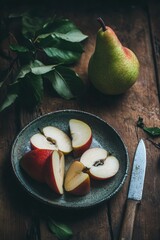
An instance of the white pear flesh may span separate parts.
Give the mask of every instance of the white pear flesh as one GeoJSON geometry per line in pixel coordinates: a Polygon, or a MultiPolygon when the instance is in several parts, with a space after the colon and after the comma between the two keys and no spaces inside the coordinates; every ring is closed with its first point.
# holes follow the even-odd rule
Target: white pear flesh
{"type": "Polygon", "coordinates": [[[57,148],[56,145],[52,144],[51,142],[47,140],[45,136],[44,136],[40,133],[36,133],[38,134],[34,134],[31,138],[30,140],[32,147],[32,148],[37,149],[41,149],[54,150],[58,150],[58,146],[57,148]]]}
{"type": "Polygon", "coordinates": [[[43,132],[46,137],[46,138],[50,138],[54,140],[55,140],[55,144],[56,148],[64,153],[66,153],[66,154],[71,152],[72,151],[72,147],[71,140],[67,134],[58,128],[52,126],[48,126],[43,128],[43,132]]]}
{"type": "Polygon", "coordinates": [[[90,172],[91,176],[93,176],[95,178],[100,180],[101,179],[107,179],[113,177],[118,172],[119,168],[119,162],[116,157],[112,156],[108,156],[104,162],[104,164],[102,165],[97,166],[93,166],[90,168],[90,172]]]}
{"type": "Polygon", "coordinates": [[[74,161],[70,166],[68,170],[67,171],[64,183],[64,187],[67,192],[72,192],[73,194],[80,195],[84,195],[89,192],[90,188],[90,179],[88,174],[84,172],[83,171],[85,167],[82,163],[78,161],[74,161]]]}
{"type": "Polygon", "coordinates": [[[55,182],[60,194],[63,194],[63,187],[64,175],[65,165],[64,156],[63,154],[59,155],[57,151],[54,151],[52,157],[53,175],[54,173],[55,178],[55,182]]]}
{"type": "Polygon", "coordinates": [[[95,179],[100,180],[107,179],[113,176],[118,172],[119,168],[119,162],[117,158],[109,154],[105,149],[100,148],[96,147],[98,148],[91,148],[84,152],[81,157],[80,160],[83,164],[85,166],[89,169],[90,176],[95,179]]]}
{"type": "Polygon", "coordinates": [[[64,154],[61,152],[54,150],[50,159],[48,159],[48,161],[46,165],[45,180],[49,187],[55,191],[55,192],[59,194],[63,194],[64,191],[63,190],[64,174],[65,170],[65,163],[64,154]]]}
{"type": "Polygon", "coordinates": [[[72,144],[73,148],[78,148],[83,146],[89,141],[92,136],[92,132],[90,126],[84,122],[80,120],[76,119],[71,119],[69,122],[70,130],[72,138],[72,144]]]}
{"type": "Polygon", "coordinates": [[[108,152],[104,149],[100,148],[96,147],[98,148],[91,148],[85,151],[82,155],[80,159],[80,163],[81,161],[86,167],[90,169],[95,163],[97,161],[102,159],[106,159],[108,155],[108,152]]]}

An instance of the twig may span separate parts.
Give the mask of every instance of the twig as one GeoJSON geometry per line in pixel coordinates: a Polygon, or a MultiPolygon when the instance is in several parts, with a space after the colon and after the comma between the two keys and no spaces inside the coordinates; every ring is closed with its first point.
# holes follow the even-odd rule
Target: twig
{"type": "Polygon", "coordinates": [[[157,143],[155,142],[149,138],[145,139],[149,141],[157,148],[160,149],[160,143],[157,143]]]}

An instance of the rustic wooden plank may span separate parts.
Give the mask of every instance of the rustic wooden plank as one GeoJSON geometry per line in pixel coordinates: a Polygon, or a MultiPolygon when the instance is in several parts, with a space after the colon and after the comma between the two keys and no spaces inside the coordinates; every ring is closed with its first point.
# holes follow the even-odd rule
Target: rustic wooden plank
{"type": "Polygon", "coordinates": [[[160,100],[160,35],[159,28],[160,16],[159,12],[160,6],[160,2],[157,0],[153,0],[155,1],[149,1],[148,3],[148,7],[149,21],[151,32],[151,38],[153,50],[153,57],[155,65],[155,68],[157,80],[157,85],[159,97],[160,100]]]}
{"type": "MultiPolygon", "coordinates": [[[[64,212],[59,211],[57,212],[53,211],[53,215],[56,220],[60,214],[61,216],[60,221],[69,224],[73,230],[74,234],[73,239],[77,240],[84,239],[93,239],[93,235],[96,240],[106,239],[111,240],[109,222],[107,212],[107,205],[101,205],[103,206],[97,209],[96,208],[91,211],[87,210],[77,213],[64,212]]],[[[91,36],[89,40],[90,41],[86,41],[85,48],[85,54],[83,54],[81,59],[79,63],[75,68],[84,81],[87,81],[87,71],[88,61],[90,57],[93,47],[93,37],[90,33],[94,33],[96,24],[95,18],[90,14],[84,14],[84,12],[76,12],[69,12],[64,12],[62,16],[65,16],[73,20],[82,31],[86,34],[91,36]],[[87,22],[91,22],[88,27],[87,22]]],[[[42,113],[46,113],[52,111],[60,110],[65,109],[78,109],[86,111],[95,112],[95,114],[98,109],[93,110],[88,108],[86,102],[76,100],[72,100],[68,101],[58,98],[51,98],[50,99],[48,95],[44,100],[41,109],[42,113]]],[[[41,238],[45,239],[47,235],[47,239],[54,239],[52,234],[48,232],[45,225],[42,220],[41,225],[41,238]]]]}
{"type": "Polygon", "coordinates": [[[0,193],[1,191],[0,198],[0,239],[13,240],[15,239],[20,240],[25,238],[25,233],[27,229],[27,223],[26,225],[27,217],[23,211],[23,204],[21,204],[23,200],[25,201],[21,196],[22,191],[20,189],[12,170],[10,158],[10,152],[12,143],[17,133],[17,127],[16,125],[17,119],[13,108],[8,112],[0,114],[0,167],[1,165],[0,172],[0,193]]]}
{"type": "MultiPolygon", "coordinates": [[[[79,23],[79,16],[76,11],[74,20],[81,26],[85,33],[88,33],[89,37],[86,47],[86,51],[84,55],[85,63],[77,67],[77,71],[83,73],[83,77],[87,79],[87,64],[90,56],[94,48],[96,33],[98,28],[95,22],[96,17],[100,15],[108,22],[108,25],[112,26],[115,30],[124,44],[134,50],[137,54],[141,64],[141,71],[139,79],[137,82],[125,95],[116,97],[105,97],[98,93],[93,88],[89,89],[89,93],[82,101],[74,106],[96,114],[114,126],[119,132],[127,146],[129,152],[131,164],[138,139],[135,130],[135,124],[139,116],[142,116],[147,124],[159,124],[159,113],[157,93],[157,89],[155,83],[155,75],[152,56],[151,58],[151,51],[150,34],[148,28],[148,20],[144,9],[134,8],[124,10],[112,12],[108,11],[101,11],[97,12],[96,10],[87,14],[88,18],[84,15],[79,23]],[[88,28],[87,22],[90,23],[88,28]]],[[[149,161],[147,168],[146,186],[144,194],[144,199],[139,209],[135,226],[134,239],[150,239],[153,234],[158,237],[158,232],[155,233],[154,229],[157,228],[156,223],[158,219],[154,220],[154,227],[150,225],[149,216],[151,210],[155,212],[155,207],[147,201],[151,198],[149,189],[152,187],[150,178],[153,174],[155,170],[155,166],[150,166],[153,160],[151,155],[152,147],[146,142],[148,154],[151,158],[149,161]],[[146,229],[145,225],[150,226],[146,229]],[[146,220],[146,214],[148,217],[146,220]]],[[[124,206],[126,197],[129,178],[128,178],[126,183],[121,192],[110,201],[110,223],[112,227],[112,236],[117,240],[123,215],[124,206]]],[[[147,136],[140,131],[138,131],[138,137],[145,137],[147,136]]],[[[155,149],[155,157],[158,158],[158,151],[155,149]]],[[[88,239],[84,234],[83,239],[88,239]]],[[[108,231],[110,230],[108,224],[107,226],[108,231]]],[[[62,109],[66,105],[61,105],[62,109]]],[[[158,204],[159,196],[156,201],[158,204]]],[[[72,109],[74,105],[71,105],[72,109]]]]}
{"type": "MultiPolygon", "coordinates": [[[[148,17],[144,9],[138,8],[121,9],[117,10],[100,9],[92,9],[89,13],[86,9],[73,13],[73,9],[67,11],[62,15],[72,18],[84,32],[90,36],[86,42],[85,47],[85,51],[80,62],[76,67],[77,72],[87,81],[87,67],[89,59],[94,48],[96,33],[99,27],[96,22],[96,18],[101,15],[109,26],[114,29],[122,42],[136,52],[141,64],[141,71],[140,76],[136,84],[124,95],[115,97],[107,97],[100,94],[90,86],[83,101],[66,101],[59,98],[53,98],[46,96],[40,108],[37,108],[35,112],[31,114],[24,111],[21,112],[19,129],[38,116],[42,114],[57,110],[69,108],[74,109],[79,109],[91,112],[101,117],[113,126],[121,135],[128,149],[131,163],[132,163],[135,148],[138,140],[135,129],[135,123],[139,116],[143,117],[146,125],[159,125],[159,108],[158,95],[156,83],[156,78],[152,56],[152,48],[150,40],[150,33],[148,29],[148,17]]],[[[1,212],[1,221],[6,217],[4,223],[1,223],[1,230],[5,240],[20,239],[24,239],[24,233],[26,233],[25,222],[28,229],[33,219],[35,225],[34,217],[39,218],[39,214],[42,210],[52,212],[55,219],[68,223],[73,229],[74,235],[73,239],[81,239],[85,240],[90,239],[118,239],[120,224],[122,220],[128,185],[129,181],[129,176],[123,188],[113,199],[101,206],[76,215],[75,213],[71,214],[45,207],[33,200],[26,194],[17,187],[12,190],[12,197],[15,193],[15,189],[18,191],[10,203],[8,203],[8,195],[5,196],[6,189],[2,188],[3,192],[3,197],[1,207],[5,209],[5,212],[1,212]],[[5,225],[7,221],[11,222],[11,218],[16,219],[10,229],[9,225],[5,225]],[[22,211],[22,206],[27,208],[22,211]],[[23,199],[24,203],[18,202],[23,199]],[[19,200],[16,204],[15,199],[19,200]]],[[[146,141],[147,151],[147,168],[143,200],[137,212],[133,238],[137,240],[143,239],[148,240],[152,239],[156,240],[160,239],[159,232],[159,217],[160,213],[159,200],[159,175],[158,171],[159,151],[146,141]]],[[[8,117],[8,126],[10,126],[7,132],[2,133],[2,146],[5,151],[0,154],[2,163],[5,157],[8,152],[7,147],[11,145],[11,140],[16,132],[15,126],[11,124],[8,117]],[[9,143],[4,147],[4,139],[9,143]]],[[[56,239],[48,230],[43,219],[40,222],[41,240],[46,239],[56,239]]],[[[147,137],[141,130],[138,130],[138,137],[147,137]]],[[[14,115],[11,115],[10,119],[14,119],[14,115]]]]}
{"type": "MultiPolygon", "coordinates": [[[[143,9],[136,8],[126,9],[124,13],[118,17],[121,19],[119,29],[123,29],[122,33],[119,32],[120,36],[123,40],[125,45],[134,50],[140,60],[141,68],[141,72],[138,80],[136,84],[124,95],[123,99],[120,99],[119,106],[116,112],[113,110],[115,114],[116,124],[112,118],[112,122],[121,134],[128,148],[131,163],[132,163],[134,152],[137,142],[135,127],[135,123],[139,116],[143,117],[147,125],[159,125],[159,104],[157,95],[156,78],[154,68],[154,62],[152,58],[152,48],[150,40],[150,33],[148,27],[148,16],[143,9]]],[[[154,151],[154,158],[151,153],[153,150],[152,146],[146,142],[147,148],[148,163],[147,164],[147,170],[143,200],[138,212],[135,224],[135,229],[133,239],[159,239],[159,232],[154,230],[157,229],[157,223],[158,219],[152,218],[153,223],[152,224],[149,215],[152,211],[156,215],[157,210],[159,213],[159,207],[155,211],[155,206],[150,203],[152,197],[150,193],[152,186],[151,179],[156,171],[157,164],[151,165],[155,160],[155,157],[158,161],[158,150],[154,151]]],[[[119,227],[123,217],[125,199],[127,191],[128,179],[126,184],[123,189],[111,202],[111,218],[114,235],[114,239],[118,239],[119,227]]],[[[142,137],[146,138],[146,135],[141,132],[143,131],[138,131],[138,138],[142,137]]],[[[155,190],[154,195],[156,195],[156,205],[158,207],[159,197],[155,190]]],[[[158,179],[156,182],[158,188],[158,179]]]]}

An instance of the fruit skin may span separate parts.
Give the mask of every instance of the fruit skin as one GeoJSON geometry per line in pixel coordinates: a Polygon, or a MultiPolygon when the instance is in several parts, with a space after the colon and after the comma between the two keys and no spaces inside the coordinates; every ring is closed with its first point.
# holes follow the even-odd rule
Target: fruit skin
{"type": "Polygon", "coordinates": [[[49,157],[46,162],[44,170],[45,180],[45,181],[50,188],[56,193],[61,195],[62,193],[63,195],[63,186],[64,176],[65,162],[64,155],[62,152],[55,150],[49,157]]]}
{"type": "Polygon", "coordinates": [[[67,171],[65,178],[64,185],[65,190],[70,193],[74,195],[82,196],[88,194],[90,190],[90,178],[88,174],[88,173],[83,172],[85,168],[85,167],[82,163],[78,161],[74,161],[70,166],[68,170],[67,171]]]}
{"type": "Polygon", "coordinates": [[[123,46],[120,42],[115,33],[110,27],[106,26],[106,30],[102,28],[99,30],[97,34],[95,50],[89,61],[88,68],[88,76],[90,80],[96,89],[105,94],[110,95],[114,95],[121,94],[127,91],[136,81],[138,77],[140,65],[138,60],[135,54],[129,49],[123,46]]]}
{"type": "Polygon", "coordinates": [[[47,158],[51,155],[53,151],[52,150],[40,149],[34,149],[36,150],[32,150],[24,154],[20,161],[20,165],[29,176],[33,179],[39,182],[44,182],[44,169],[47,158]]]}
{"type": "Polygon", "coordinates": [[[90,146],[92,142],[92,135],[89,140],[85,143],[85,145],[78,147],[74,147],[74,152],[73,150],[74,157],[78,157],[82,155],[90,146]]]}
{"type": "Polygon", "coordinates": [[[92,142],[92,133],[91,129],[89,125],[83,121],[76,119],[70,119],[69,123],[70,131],[72,138],[72,144],[74,157],[78,157],[82,155],[90,146],[92,142]]]}

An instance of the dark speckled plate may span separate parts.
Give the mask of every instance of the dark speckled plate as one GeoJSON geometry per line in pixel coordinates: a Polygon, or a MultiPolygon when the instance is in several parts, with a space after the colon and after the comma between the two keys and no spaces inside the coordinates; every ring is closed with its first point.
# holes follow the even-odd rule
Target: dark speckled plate
{"type": "MultiPolygon", "coordinates": [[[[11,158],[13,169],[18,179],[24,188],[34,197],[47,204],[58,207],[65,208],[71,208],[73,209],[90,207],[94,206],[110,198],[120,190],[126,179],[129,165],[129,160],[127,150],[122,140],[117,132],[108,124],[98,117],[92,114],[81,111],[73,110],[63,110],[44,115],[36,119],[30,123],[19,133],[14,142],[11,153],[11,158]],[[68,123],[71,118],[79,119],[87,123],[91,127],[93,135],[93,141],[91,147],[97,146],[103,148],[107,150],[117,157],[120,163],[120,168],[117,174],[112,178],[108,180],[103,181],[99,181],[91,180],[91,189],[90,193],[85,196],[80,197],[72,195],[66,192],[61,196],[56,195],[47,185],[38,183],[30,178],[21,168],[19,162],[24,153],[30,150],[30,137],[34,134],[38,132],[38,128],[42,128],[49,125],[52,125],[61,129],[69,135],[69,130],[68,123]]],[[[73,159],[71,154],[66,157],[66,169],[73,159]]]]}

